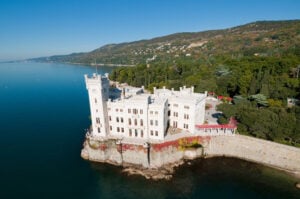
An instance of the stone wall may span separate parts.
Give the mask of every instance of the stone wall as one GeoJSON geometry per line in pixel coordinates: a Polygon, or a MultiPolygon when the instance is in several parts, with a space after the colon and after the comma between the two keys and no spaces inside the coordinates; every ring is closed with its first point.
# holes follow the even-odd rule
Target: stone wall
{"type": "Polygon", "coordinates": [[[276,143],[269,141],[241,135],[236,135],[234,136],[215,136],[210,139],[209,144],[205,147],[204,151],[205,155],[214,156],[227,156],[239,158],[255,162],[264,164],[281,169],[283,169],[300,175],[300,149],[298,148],[276,143]]]}
{"type": "Polygon", "coordinates": [[[94,161],[101,162],[106,162],[119,165],[134,165],[143,168],[160,168],[172,164],[176,164],[184,159],[194,159],[204,155],[209,156],[223,156],[234,157],[251,161],[268,165],[274,167],[292,172],[300,176],[300,149],[293,147],[264,140],[241,135],[236,135],[234,136],[223,136],[201,137],[201,136],[185,138],[159,144],[150,144],[149,148],[140,145],[126,144],[118,144],[118,141],[112,139],[101,141],[95,141],[88,138],[86,140],[81,154],[83,158],[94,161]],[[196,141],[201,144],[204,148],[182,148],[182,141],[183,139],[185,144],[193,143],[196,141]]]}

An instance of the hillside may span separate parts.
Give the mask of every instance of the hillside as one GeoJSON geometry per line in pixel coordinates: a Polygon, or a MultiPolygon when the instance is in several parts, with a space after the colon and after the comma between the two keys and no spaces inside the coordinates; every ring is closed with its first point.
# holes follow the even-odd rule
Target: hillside
{"type": "Polygon", "coordinates": [[[155,61],[169,61],[178,58],[189,56],[197,59],[201,57],[208,58],[213,55],[215,56],[220,55],[229,54],[233,57],[241,57],[250,55],[263,56],[268,56],[279,55],[290,52],[300,55],[300,20],[290,20],[288,21],[260,21],[222,30],[214,30],[191,33],[178,33],[156,38],[125,43],[115,44],[110,44],[106,45],[87,53],[76,53],[72,54],[38,58],[32,60],[38,61],[65,62],[90,64],[94,62],[108,64],[125,64],[132,65],[155,61]]]}
{"type": "MultiPolygon", "coordinates": [[[[177,34],[168,36],[170,45],[164,45],[165,50],[158,54],[155,60],[148,61],[147,65],[145,59],[135,67],[117,67],[111,72],[110,79],[136,86],[144,86],[151,91],[155,87],[163,87],[179,89],[182,85],[194,86],[195,92],[209,91],[223,96],[224,103],[217,107],[223,114],[218,118],[220,123],[227,123],[230,117],[234,116],[238,120],[238,133],[300,147],[300,104],[288,105],[287,98],[300,102],[300,47],[299,42],[300,36],[299,21],[283,21],[281,22],[257,22],[230,29],[210,32],[177,34]],[[169,40],[185,43],[181,45],[182,50],[177,47],[173,48],[174,43],[169,40]],[[226,103],[226,99],[233,99],[232,103],[226,103]],[[185,38],[175,40],[180,37],[185,38]]],[[[154,43],[155,39],[144,42],[154,43]]],[[[161,40],[166,37],[156,39],[161,40]]]]}

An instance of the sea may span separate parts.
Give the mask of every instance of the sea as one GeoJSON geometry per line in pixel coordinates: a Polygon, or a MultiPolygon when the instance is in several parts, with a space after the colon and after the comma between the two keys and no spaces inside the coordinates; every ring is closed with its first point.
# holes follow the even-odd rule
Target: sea
{"type": "MultiPolygon", "coordinates": [[[[177,168],[172,179],[156,181],[146,179],[140,176],[130,176],[122,171],[122,167],[99,163],[94,163],[83,160],[80,156],[86,130],[90,125],[88,97],[83,75],[95,73],[96,69],[91,66],[50,63],[18,62],[20,63],[0,63],[0,199],[18,199],[22,198],[35,199],[106,199],[110,198],[123,199],[151,199],[226,198],[260,199],[267,198],[277,199],[282,198],[287,199],[300,198],[300,190],[295,188],[297,179],[283,172],[257,164],[232,158],[221,157],[217,158],[201,159],[190,161],[177,168]]],[[[97,72],[101,74],[112,72],[113,67],[98,67],[97,72]]]]}

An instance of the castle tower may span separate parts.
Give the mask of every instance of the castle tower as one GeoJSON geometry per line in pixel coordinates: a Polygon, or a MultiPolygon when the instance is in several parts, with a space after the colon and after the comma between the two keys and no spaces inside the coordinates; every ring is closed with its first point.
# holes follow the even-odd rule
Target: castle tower
{"type": "Polygon", "coordinates": [[[92,126],[91,133],[93,137],[103,137],[107,136],[108,132],[108,127],[107,106],[107,102],[109,95],[109,83],[108,74],[105,74],[105,76],[102,76],[94,73],[92,77],[88,77],[88,75],[84,75],[85,79],[86,87],[88,91],[90,107],[92,126]]]}

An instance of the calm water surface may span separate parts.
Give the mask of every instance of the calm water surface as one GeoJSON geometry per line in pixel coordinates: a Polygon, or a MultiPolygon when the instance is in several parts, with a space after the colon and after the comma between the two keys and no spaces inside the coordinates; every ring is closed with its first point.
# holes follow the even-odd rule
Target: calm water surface
{"type": "MultiPolygon", "coordinates": [[[[84,130],[90,125],[89,116],[88,96],[84,83],[83,74],[90,74],[96,71],[92,68],[87,66],[58,64],[26,63],[1,63],[0,69],[0,198],[70,198],[75,199],[85,198],[90,199],[99,198],[171,198],[296,198],[300,198],[300,191],[294,187],[295,179],[281,172],[255,164],[228,158],[216,158],[204,160],[198,160],[179,168],[171,181],[150,181],[138,176],[128,176],[122,173],[120,168],[104,164],[90,163],[79,158],[84,136],[84,130]]],[[[107,67],[101,67],[100,73],[110,72],[112,68],[107,67]]]]}

